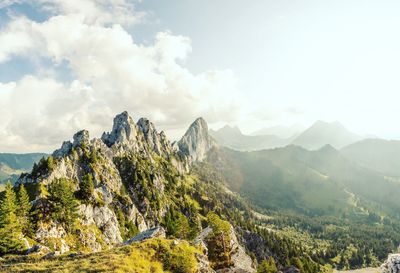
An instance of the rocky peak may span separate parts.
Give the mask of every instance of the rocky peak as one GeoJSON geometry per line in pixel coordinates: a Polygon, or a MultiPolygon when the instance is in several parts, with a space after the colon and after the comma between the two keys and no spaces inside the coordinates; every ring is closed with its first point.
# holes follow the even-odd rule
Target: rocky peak
{"type": "Polygon", "coordinates": [[[109,147],[116,143],[120,143],[134,139],[137,135],[136,126],[133,120],[126,111],[125,111],[115,117],[113,121],[113,127],[111,133],[103,133],[101,138],[105,144],[109,147]]]}
{"type": "Polygon", "coordinates": [[[193,161],[200,161],[204,159],[207,152],[216,144],[210,136],[208,130],[208,126],[205,120],[200,117],[193,122],[182,138],[178,143],[179,150],[185,155],[189,157],[193,161]]]}
{"type": "Polygon", "coordinates": [[[87,130],[80,130],[82,131],[78,131],[73,137],[73,147],[75,147],[83,143],[89,143],[90,140],[89,133],[87,130]]]}
{"type": "Polygon", "coordinates": [[[146,118],[140,118],[138,122],[137,121],[137,125],[139,128],[143,133],[146,137],[155,133],[156,131],[154,124],[151,122],[146,118]]]}
{"type": "Polygon", "coordinates": [[[64,141],[60,149],[54,151],[52,155],[59,158],[69,154],[69,153],[73,147],[74,148],[82,144],[83,143],[87,144],[90,142],[90,138],[89,133],[87,130],[81,130],[76,133],[73,137],[73,144],[69,141],[64,141]]]}
{"type": "Polygon", "coordinates": [[[137,123],[138,128],[143,134],[145,140],[151,149],[160,155],[162,151],[162,149],[160,141],[160,137],[155,128],[154,124],[151,122],[146,118],[140,118],[138,122],[137,123]]]}

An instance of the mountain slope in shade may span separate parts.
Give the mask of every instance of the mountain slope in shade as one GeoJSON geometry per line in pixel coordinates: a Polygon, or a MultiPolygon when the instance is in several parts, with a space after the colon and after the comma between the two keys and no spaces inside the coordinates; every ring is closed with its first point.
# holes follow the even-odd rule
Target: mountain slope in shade
{"type": "Polygon", "coordinates": [[[263,128],[252,133],[251,135],[255,136],[264,135],[272,135],[285,139],[293,137],[298,135],[302,132],[303,132],[305,128],[300,125],[285,126],[281,126],[277,125],[279,126],[275,126],[263,128]]]}
{"type": "Polygon", "coordinates": [[[269,149],[278,147],[282,147],[290,143],[292,139],[283,139],[278,137],[274,135],[262,135],[258,136],[246,135],[243,134],[238,127],[232,127],[227,125],[216,131],[210,129],[210,135],[222,146],[228,147],[236,150],[243,151],[252,151],[265,149],[269,149]]]}
{"type": "Polygon", "coordinates": [[[4,153],[0,153],[0,163],[2,163],[14,169],[19,169],[30,170],[35,162],[38,162],[42,157],[47,155],[44,153],[32,153],[22,154],[4,153]]]}
{"type": "Polygon", "coordinates": [[[0,183],[5,182],[10,180],[10,181],[14,182],[18,179],[19,175],[23,172],[30,171],[32,168],[34,163],[39,161],[43,157],[47,156],[46,154],[42,153],[15,154],[11,153],[0,153],[0,183]]]}
{"type": "Polygon", "coordinates": [[[348,158],[364,166],[375,170],[390,176],[400,176],[400,141],[394,140],[372,139],[366,139],[349,145],[340,150],[348,158]]]}
{"type": "Polygon", "coordinates": [[[284,209],[312,215],[337,215],[353,211],[354,207],[349,201],[353,193],[371,208],[382,208],[387,212],[396,214],[400,207],[397,201],[388,197],[392,195],[400,194],[400,187],[393,181],[387,180],[382,173],[371,170],[349,160],[329,144],[316,151],[310,151],[298,146],[292,145],[282,148],[252,152],[240,152],[227,149],[214,150],[207,159],[223,173],[231,189],[238,192],[259,206],[268,209],[284,209]]]}
{"type": "Polygon", "coordinates": [[[310,150],[315,150],[320,148],[328,144],[333,146],[334,148],[339,149],[350,144],[362,139],[363,138],[353,133],[346,129],[343,125],[338,122],[334,122],[330,123],[322,121],[317,121],[309,128],[302,133],[292,141],[292,144],[300,146],[310,150]]]}

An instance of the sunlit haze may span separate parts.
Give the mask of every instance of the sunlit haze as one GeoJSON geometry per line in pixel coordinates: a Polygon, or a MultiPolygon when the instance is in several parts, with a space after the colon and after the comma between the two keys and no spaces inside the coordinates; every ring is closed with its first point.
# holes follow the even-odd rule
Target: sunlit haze
{"type": "Polygon", "coordinates": [[[400,66],[400,1],[266,1],[262,0],[244,1],[213,0],[196,1],[58,0],[1,0],[0,8],[0,152],[49,152],[71,137],[78,129],[88,129],[93,137],[99,137],[103,131],[110,131],[114,115],[126,110],[136,119],[147,116],[172,139],[177,139],[194,119],[202,115],[215,130],[226,124],[239,126],[242,131],[249,134],[262,128],[277,125],[308,127],[317,120],[338,121],[351,131],[360,135],[372,135],[384,138],[400,138],[399,116],[400,66]]]}

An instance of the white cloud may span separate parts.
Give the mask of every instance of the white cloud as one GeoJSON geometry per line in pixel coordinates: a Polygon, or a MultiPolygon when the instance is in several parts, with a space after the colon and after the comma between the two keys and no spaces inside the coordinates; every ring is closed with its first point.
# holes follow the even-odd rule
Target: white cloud
{"type": "MultiPolygon", "coordinates": [[[[0,122],[0,136],[3,141],[0,149],[11,151],[33,151],[53,149],[78,129],[87,128],[96,136],[111,126],[112,116],[126,109],[136,118],[146,116],[165,129],[184,129],[196,116],[203,116],[209,121],[228,121],[234,119],[237,109],[236,105],[232,98],[237,86],[232,71],[208,71],[194,75],[183,65],[192,49],[190,39],[186,37],[173,35],[168,32],[161,32],[157,34],[154,44],[145,46],[137,43],[121,24],[110,24],[112,16],[118,13],[118,23],[130,23],[125,18],[127,10],[131,9],[124,0],[94,1],[85,0],[83,4],[69,4],[76,1],[67,1],[57,0],[51,10],[58,13],[41,23],[35,22],[23,17],[14,18],[0,33],[0,42],[5,41],[6,46],[0,46],[0,62],[7,60],[15,55],[29,57],[33,56],[52,60],[53,65],[67,63],[75,80],[71,83],[62,83],[49,76],[29,75],[14,83],[0,84],[0,96],[2,103],[0,122]]],[[[47,6],[49,1],[42,1],[47,6]]]]}
{"type": "Polygon", "coordinates": [[[38,0],[44,6],[42,7],[56,14],[70,15],[77,14],[84,16],[84,22],[90,24],[101,24],[101,25],[109,23],[127,25],[138,23],[145,14],[142,12],[136,12],[132,1],[120,0],[38,0]]]}

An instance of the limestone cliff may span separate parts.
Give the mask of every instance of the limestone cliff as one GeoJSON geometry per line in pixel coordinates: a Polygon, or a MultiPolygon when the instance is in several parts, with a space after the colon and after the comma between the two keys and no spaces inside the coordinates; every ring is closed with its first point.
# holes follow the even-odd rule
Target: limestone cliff
{"type": "MultiPolygon", "coordinates": [[[[65,179],[71,185],[78,202],[78,219],[74,226],[74,232],[69,232],[65,224],[51,218],[37,220],[34,231],[34,240],[43,245],[49,246],[52,250],[61,253],[83,249],[92,253],[116,246],[142,232],[165,225],[167,235],[184,239],[189,238],[202,229],[201,221],[205,218],[201,214],[202,209],[195,199],[203,200],[204,195],[199,196],[190,173],[192,165],[204,159],[208,151],[216,145],[209,135],[207,123],[201,118],[197,119],[189,128],[181,140],[175,145],[170,143],[163,132],[158,132],[153,123],[142,117],[136,124],[126,111],[115,117],[111,131],[103,133],[102,137],[91,139],[87,130],[78,131],[73,137],[73,141],[67,141],[47,159],[40,162],[31,173],[22,175],[17,184],[23,183],[29,189],[33,205],[45,211],[50,211],[48,197],[41,190],[42,186],[47,187],[59,179],[65,179]],[[88,196],[82,197],[80,193],[82,186],[89,177],[93,184],[93,189],[88,196]]],[[[251,260],[239,244],[232,229],[233,246],[237,251],[231,255],[242,267],[251,268],[251,260]]],[[[199,257],[203,264],[207,264],[207,257],[199,257]]],[[[252,269],[242,272],[252,272],[252,269]]]]}

